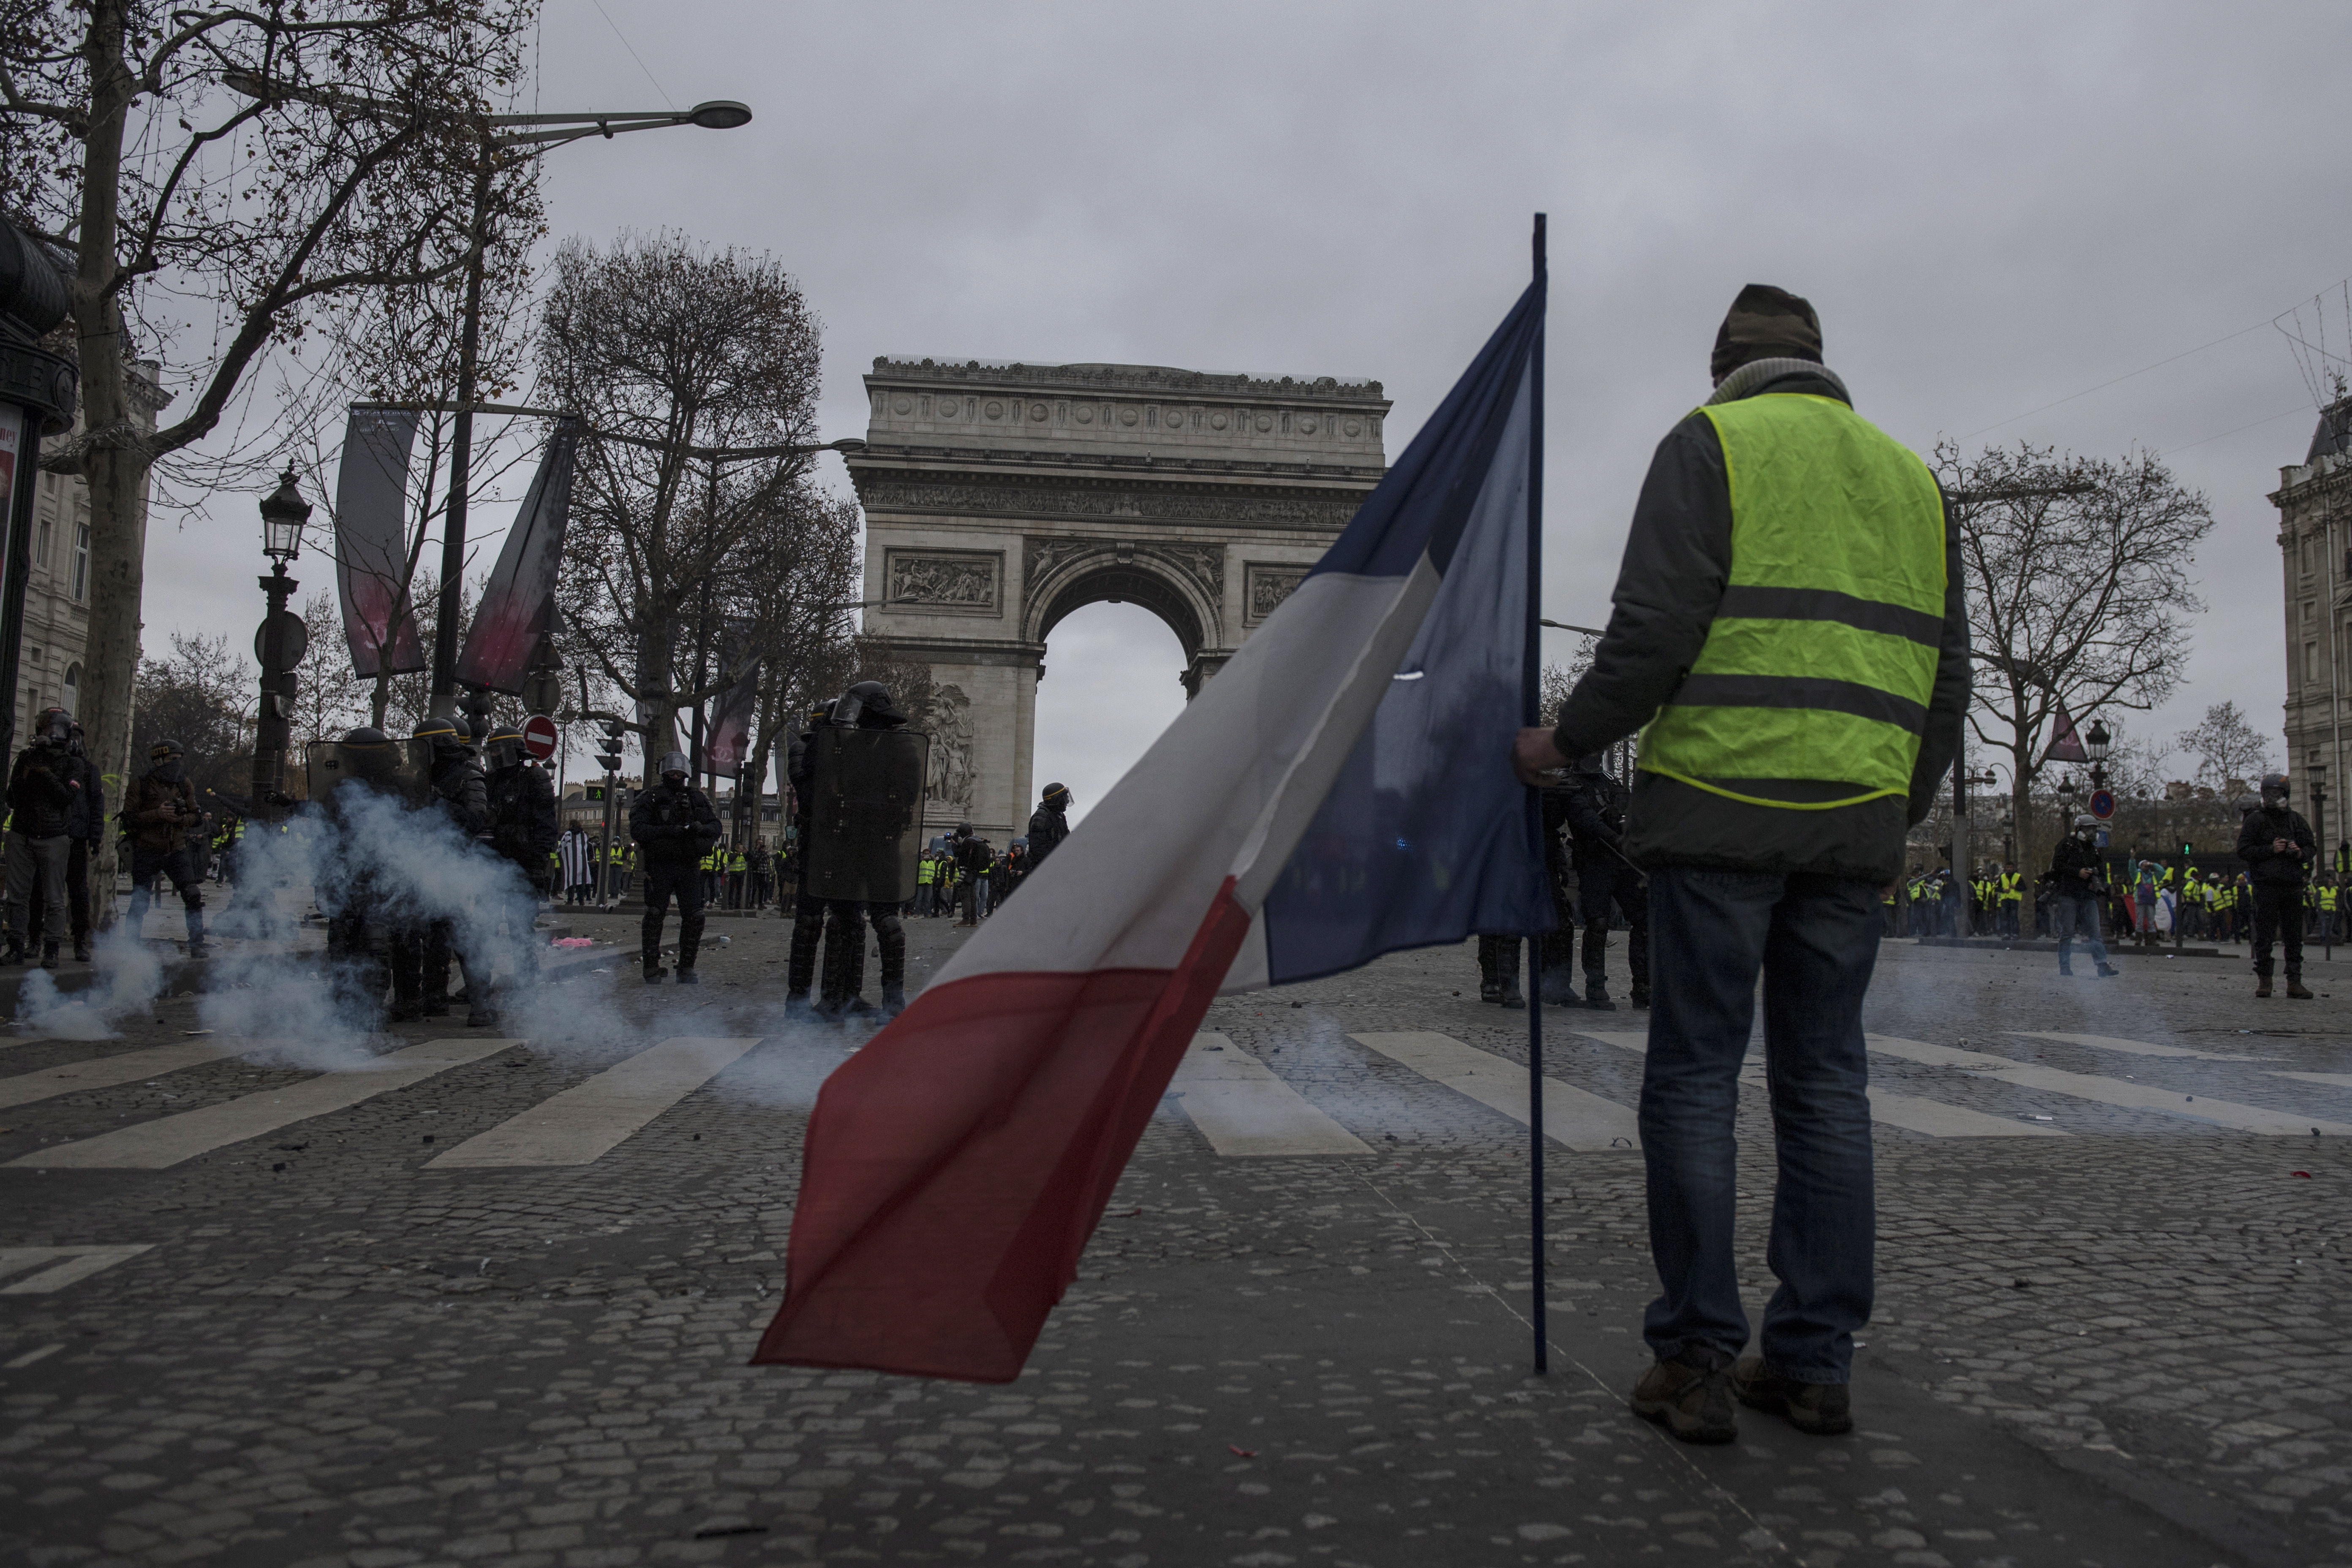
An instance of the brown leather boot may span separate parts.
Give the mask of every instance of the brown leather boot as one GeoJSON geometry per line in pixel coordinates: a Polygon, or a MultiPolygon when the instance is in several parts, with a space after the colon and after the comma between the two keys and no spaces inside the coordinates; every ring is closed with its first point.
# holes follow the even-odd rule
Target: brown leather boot
{"type": "Polygon", "coordinates": [[[2273,994],[2273,985],[2272,977],[2267,974],[2258,975],[2258,984],[2254,994],[2257,998],[2270,998],[2273,994]]]}
{"type": "Polygon", "coordinates": [[[2287,978],[2286,995],[2292,999],[2313,999],[2313,994],[2303,984],[2299,976],[2291,974],[2287,978]]]}

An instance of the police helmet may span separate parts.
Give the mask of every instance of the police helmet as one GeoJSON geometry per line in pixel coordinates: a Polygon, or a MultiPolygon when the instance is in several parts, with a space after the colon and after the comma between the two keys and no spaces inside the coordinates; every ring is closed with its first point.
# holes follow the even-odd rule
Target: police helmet
{"type": "Polygon", "coordinates": [[[661,757],[657,772],[665,779],[674,773],[682,776],[690,774],[691,770],[689,761],[684,753],[673,751],[666,753],[661,757]]]}
{"type": "Polygon", "coordinates": [[[2095,829],[2097,823],[2095,816],[2088,813],[2079,813],[2073,818],[2073,826],[2076,830],[2095,829]]]}
{"type": "Polygon", "coordinates": [[[2260,793],[2264,803],[2286,800],[2290,791],[2290,782],[2286,774],[2276,773],[2271,773],[2263,775],[2260,784],[2260,793]]]}
{"type": "Polygon", "coordinates": [[[420,721],[413,731],[413,738],[426,740],[437,750],[447,747],[462,746],[466,742],[466,733],[451,717],[441,715],[431,715],[420,721]]]}
{"type": "Polygon", "coordinates": [[[865,680],[853,684],[832,706],[830,721],[837,726],[873,729],[898,728],[907,722],[905,715],[898,710],[886,688],[877,681],[865,680]]]}
{"type": "Polygon", "coordinates": [[[488,735],[484,754],[499,769],[519,765],[524,761],[523,736],[520,727],[512,725],[500,725],[488,735]]]}
{"type": "Polygon", "coordinates": [[[1069,792],[1065,784],[1057,782],[1047,784],[1042,794],[1041,800],[1050,805],[1055,805],[1057,795],[1061,800],[1061,805],[1066,807],[1069,801],[1069,792]]]}

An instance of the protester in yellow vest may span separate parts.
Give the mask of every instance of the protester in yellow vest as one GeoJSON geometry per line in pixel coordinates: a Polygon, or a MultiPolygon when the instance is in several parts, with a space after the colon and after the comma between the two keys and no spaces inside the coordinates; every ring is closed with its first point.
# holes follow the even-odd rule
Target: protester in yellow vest
{"type": "Polygon", "coordinates": [[[1643,727],[1622,849],[1647,870],[1651,942],[1659,966],[1641,1104],[1654,1260],[1664,1289],[1643,1328],[1656,1362],[1633,1390],[1633,1409],[1685,1441],[1728,1442],[1736,1436],[1733,1395],[1817,1435],[1849,1431],[1852,1335],[1868,1315],[1873,1216],[1863,1003],[1877,952],[1877,891],[1902,873],[1906,827],[1926,818],[1957,750],[1969,669],[1958,539],[1927,466],[1855,412],[1843,382],[1822,363],[1822,329],[1810,303],[1778,288],[1749,284],[1725,319],[1711,366],[1717,389],[1658,446],[1633,514],[1607,630],[1550,731],[1522,730],[1513,760],[1527,784],[1643,727]],[[1762,1355],[1734,1363],[1749,1334],[1734,1259],[1734,1127],[1758,977],[1769,968],[1767,1051],[1790,1072],[1775,1101],[1780,1164],[1769,1247],[1785,1264],[1761,1336],[1762,1355]]]}

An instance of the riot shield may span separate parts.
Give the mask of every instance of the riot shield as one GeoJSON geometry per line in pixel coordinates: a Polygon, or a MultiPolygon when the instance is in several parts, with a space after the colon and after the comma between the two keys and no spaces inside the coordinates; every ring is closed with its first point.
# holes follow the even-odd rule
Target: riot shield
{"type": "Polygon", "coordinates": [[[306,763],[309,799],[332,810],[336,788],[353,780],[413,807],[424,805],[432,796],[432,751],[429,740],[404,738],[354,745],[334,741],[314,741],[307,746],[306,763]]]}
{"type": "Polygon", "coordinates": [[[908,730],[862,730],[821,723],[816,727],[810,749],[809,830],[803,873],[804,889],[816,898],[880,903],[899,902],[915,896],[929,737],[908,730]]]}

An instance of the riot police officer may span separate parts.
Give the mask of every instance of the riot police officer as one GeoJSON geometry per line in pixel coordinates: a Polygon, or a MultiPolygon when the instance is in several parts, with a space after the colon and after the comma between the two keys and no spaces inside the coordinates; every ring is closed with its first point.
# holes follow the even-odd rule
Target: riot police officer
{"type": "Polygon", "coordinates": [[[416,942],[400,940],[406,927],[388,921],[392,912],[379,885],[373,847],[355,841],[348,823],[356,794],[380,794],[402,799],[405,749],[379,729],[363,726],[349,730],[332,748],[313,747],[310,800],[339,833],[338,851],[326,858],[315,892],[326,917],[326,943],[331,969],[369,995],[383,996],[386,976],[378,971],[373,948],[376,935],[384,936],[394,1020],[409,1020],[420,1016],[420,955],[416,942]],[[320,772],[321,750],[332,750],[331,773],[320,772]]]}
{"type": "Polygon", "coordinates": [[[1630,1002],[1636,1007],[1647,1007],[1650,998],[1647,909],[1642,873],[1624,854],[1622,844],[1629,793],[1623,784],[1607,773],[1601,753],[1581,756],[1572,766],[1568,787],[1567,821],[1571,836],[1585,928],[1581,958],[1586,978],[1586,1006],[1613,1011],[1606,985],[1606,957],[1612,904],[1623,914],[1629,930],[1628,954],[1632,981],[1630,1002]]]}
{"type": "MultiPolygon", "coordinates": [[[[827,1018],[866,1009],[862,994],[866,927],[872,925],[880,955],[882,1012],[893,1016],[905,1007],[906,941],[899,912],[913,890],[928,740],[906,728],[907,721],[880,682],[853,684],[832,706],[824,720],[797,741],[788,758],[796,790],[808,804],[804,832],[803,898],[821,901],[824,921],[824,955],[817,1012],[827,1018]]],[[[805,973],[796,962],[793,980],[805,986],[805,973]]],[[[795,959],[803,945],[796,927],[795,959]]]]}
{"type": "Polygon", "coordinates": [[[667,972],[659,962],[661,931],[673,895],[680,910],[676,976],[679,984],[699,984],[696,965],[705,922],[699,860],[718,839],[721,830],[709,799],[690,783],[688,759],[674,751],[660,758],[658,784],[639,792],[630,809],[630,835],[639,849],[646,910],[641,925],[641,952],[645,982],[657,984],[667,972]]]}
{"type": "MultiPolygon", "coordinates": [[[[488,827],[488,816],[486,782],[470,743],[469,731],[446,716],[430,716],[416,726],[413,738],[427,742],[431,749],[429,808],[438,811],[466,838],[477,837],[488,827]]],[[[424,1016],[444,1016],[449,1009],[448,984],[456,926],[452,916],[415,910],[402,933],[415,954],[420,978],[419,1010],[424,1016]]],[[[488,1026],[497,1022],[497,1015],[488,1005],[488,973],[484,965],[467,963],[469,1026],[488,1026]],[[473,984],[478,969],[482,984],[473,984]]]]}
{"type": "Polygon", "coordinates": [[[488,742],[486,791],[489,817],[489,843],[495,853],[517,865],[530,895],[518,900],[506,917],[524,963],[535,963],[538,949],[531,936],[539,901],[549,897],[551,854],[562,834],[554,792],[545,771],[527,755],[520,728],[509,725],[494,730],[488,742]]]}

